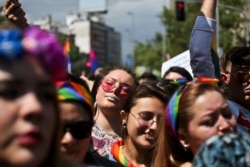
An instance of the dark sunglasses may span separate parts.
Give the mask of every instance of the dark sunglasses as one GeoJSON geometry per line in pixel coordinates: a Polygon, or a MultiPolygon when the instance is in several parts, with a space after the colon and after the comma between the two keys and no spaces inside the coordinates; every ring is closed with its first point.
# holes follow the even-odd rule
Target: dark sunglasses
{"type": "Polygon", "coordinates": [[[83,139],[89,137],[91,135],[92,125],[93,127],[93,122],[89,121],[78,121],[80,122],[68,123],[63,125],[63,134],[67,133],[65,132],[70,132],[74,139],[83,139]]]}

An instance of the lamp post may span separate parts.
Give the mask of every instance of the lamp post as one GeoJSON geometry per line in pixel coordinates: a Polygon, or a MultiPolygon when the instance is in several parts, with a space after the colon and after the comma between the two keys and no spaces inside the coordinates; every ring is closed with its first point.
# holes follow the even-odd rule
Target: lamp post
{"type": "Polygon", "coordinates": [[[133,60],[133,64],[132,66],[134,69],[134,64],[135,60],[133,52],[135,39],[135,25],[134,21],[135,23],[134,19],[135,21],[134,17],[134,13],[130,11],[131,12],[126,13],[130,16],[131,16],[131,42],[132,40],[131,54],[133,60]]]}
{"type": "MultiPolygon", "coordinates": [[[[167,36],[166,32],[167,33],[163,22],[163,26],[162,39],[162,62],[166,61],[165,60],[166,50],[166,34],[167,36]]],[[[166,3],[165,0],[163,0],[163,9],[164,11],[166,6],[165,3],[166,3]]]]}
{"type": "Polygon", "coordinates": [[[133,42],[135,39],[135,27],[134,18],[134,14],[135,13],[131,12],[126,13],[131,16],[131,31],[132,29],[131,34],[131,38],[133,42]]]}
{"type": "Polygon", "coordinates": [[[219,45],[220,40],[219,25],[220,20],[219,13],[219,0],[217,0],[216,13],[216,22],[217,20],[216,29],[216,43],[217,47],[216,45],[217,51],[218,52],[219,47],[220,49],[220,43],[219,45]]]}

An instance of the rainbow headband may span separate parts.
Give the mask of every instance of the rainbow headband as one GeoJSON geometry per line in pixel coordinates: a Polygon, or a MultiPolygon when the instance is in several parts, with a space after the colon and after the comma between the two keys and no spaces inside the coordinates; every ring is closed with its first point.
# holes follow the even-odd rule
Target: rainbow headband
{"type": "Polygon", "coordinates": [[[219,82],[220,81],[216,78],[211,78],[201,77],[197,77],[199,78],[194,78],[194,80],[190,82],[186,82],[186,84],[183,83],[185,82],[180,82],[181,85],[185,85],[181,87],[172,95],[172,96],[170,99],[166,108],[166,114],[165,112],[166,122],[166,126],[171,135],[176,137],[177,138],[178,138],[177,131],[177,122],[179,110],[179,105],[182,98],[186,91],[188,83],[192,84],[193,83],[197,83],[211,84],[215,84],[219,82]]]}
{"type": "Polygon", "coordinates": [[[89,90],[83,86],[77,83],[70,81],[58,81],[60,82],[56,82],[57,91],[58,99],[61,101],[74,101],[79,102],[83,104],[88,107],[91,112],[93,111],[93,99],[89,90]]]}

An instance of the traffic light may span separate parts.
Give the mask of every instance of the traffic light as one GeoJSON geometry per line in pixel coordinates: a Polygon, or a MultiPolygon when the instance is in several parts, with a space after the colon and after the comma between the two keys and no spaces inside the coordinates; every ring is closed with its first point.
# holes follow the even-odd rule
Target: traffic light
{"type": "Polygon", "coordinates": [[[186,2],[182,1],[179,0],[175,2],[175,6],[176,4],[175,9],[176,10],[175,13],[176,17],[176,21],[185,21],[186,17],[185,8],[185,3],[186,2]]]}

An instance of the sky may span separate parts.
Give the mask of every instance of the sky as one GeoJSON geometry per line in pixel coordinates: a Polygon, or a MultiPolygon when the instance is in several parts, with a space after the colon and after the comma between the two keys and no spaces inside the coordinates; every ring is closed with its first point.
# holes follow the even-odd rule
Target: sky
{"type": "MultiPolygon", "coordinates": [[[[158,16],[162,10],[163,5],[168,6],[170,0],[107,0],[107,5],[108,13],[103,15],[103,16],[107,25],[112,27],[121,34],[122,38],[122,54],[126,55],[132,52],[133,46],[133,41],[137,41],[144,42],[148,39],[153,38],[155,33],[163,31],[163,27],[158,16]]],[[[22,4],[23,8],[25,11],[28,22],[32,23],[32,21],[41,19],[45,17],[50,13],[52,17],[52,20],[57,22],[66,23],[65,18],[67,14],[72,13],[79,11],[79,4],[78,0],[19,0],[22,4]]],[[[4,5],[4,0],[0,0],[0,5],[4,5]]],[[[86,1],[93,1],[91,0],[83,0],[86,1]]]]}

